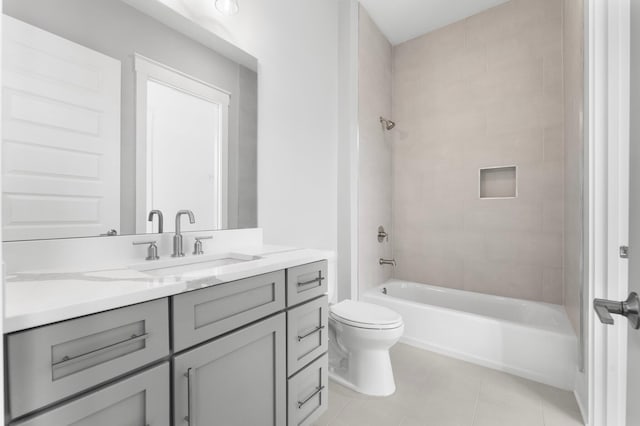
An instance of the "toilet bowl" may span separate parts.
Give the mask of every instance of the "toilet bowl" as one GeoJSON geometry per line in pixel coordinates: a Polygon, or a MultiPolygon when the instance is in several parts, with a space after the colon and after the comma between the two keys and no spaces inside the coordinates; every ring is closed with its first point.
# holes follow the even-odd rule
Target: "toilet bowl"
{"type": "Polygon", "coordinates": [[[343,385],[361,393],[374,396],[387,396],[395,393],[395,384],[388,350],[402,337],[404,326],[401,316],[392,310],[385,307],[363,302],[346,300],[337,304],[330,306],[329,319],[329,373],[332,379],[343,385]]]}

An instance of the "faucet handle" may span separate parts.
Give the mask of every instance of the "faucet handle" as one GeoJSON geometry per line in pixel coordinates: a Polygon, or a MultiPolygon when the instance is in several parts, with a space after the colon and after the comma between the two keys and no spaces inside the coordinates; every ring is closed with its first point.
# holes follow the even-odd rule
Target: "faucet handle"
{"type": "Polygon", "coordinates": [[[199,237],[195,237],[194,250],[193,255],[200,255],[204,254],[202,242],[202,240],[208,240],[214,238],[211,236],[201,236],[199,237]]]}
{"type": "Polygon", "coordinates": [[[149,261],[153,260],[157,260],[159,259],[158,252],[157,241],[153,240],[154,241],[144,241],[134,242],[131,244],[136,245],[149,245],[148,250],[148,254],[145,260],[149,261]]]}

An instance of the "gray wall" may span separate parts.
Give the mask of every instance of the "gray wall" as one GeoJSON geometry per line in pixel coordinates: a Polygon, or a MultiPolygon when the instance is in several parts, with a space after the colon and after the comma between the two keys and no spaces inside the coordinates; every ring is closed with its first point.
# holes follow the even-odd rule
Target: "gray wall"
{"type": "Polygon", "coordinates": [[[237,196],[230,198],[237,201],[229,205],[230,227],[257,227],[257,185],[256,162],[257,123],[257,77],[256,73],[232,61],[117,0],[5,0],[3,12],[18,19],[122,61],[121,213],[121,234],[135,233],[135,75],[133,69],[133,54],[138,53],[184,72],[230,92],[231,96],[229,132],[230,190],[237,188],[237,196]]]}

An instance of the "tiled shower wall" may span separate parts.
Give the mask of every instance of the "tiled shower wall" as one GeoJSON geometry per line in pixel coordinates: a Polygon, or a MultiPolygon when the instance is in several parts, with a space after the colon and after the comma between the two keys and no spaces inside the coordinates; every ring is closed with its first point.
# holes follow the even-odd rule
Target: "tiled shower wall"
{"type": "Polygon", "coordinates": [[[391,134],[382,130],[379,116],[391,118],[392,62],[392,48],[390,44],[371,19],[364,8],[359,7],[359,76],[359,184],[358,267],[359,287],[361,291],[380,284],[390,278],[392,271],[391,266],[379,266],[379,258],[383,257],[387,258],[391,257],[391,242],[378,243],[377,230],[381,224],[389,232],[392,226],[391,213],[391,192],[392,188],[391,155],[391,134]]]}
{"type": "MultiPolygon", "coordinates": [[[[479,292],[562,304],[563,299],[564,161],[564,111],[562,22],[563,2],[556,0],[513,0],[502,5],[394,47],[393,52],[393,119],[399,124],[393,132],[393,227],[391,236],[397,265],[395,278],[479,292]],[[517,199],[479,199],[479,168],[517,165],[517,199]]],[[[382,112],[384,103],[372,109],[375,100],[361,96],[361,130],[382,112]]],[[[360,83],[362,92],[379,94],[386,89],[379,82],[360,83]]],[[[362,220],[372,211],[365,203],[367,188],[360,204],[362,220]]],[[[367,172],[367,164],[362,160],[363,173],[384,171],[376,167],[367,172]]],[[[364,50],[361,54],[362,67],[368,59],[364,50]]],[[[379,186],[367,190],[380,191],[379,186]]]]}
{"type": "Polygon", "coordinates": [[[580,330],[580,289],[583,283],[582,279],[583,213],[582,189],[583,169],[581,160],[584,156],[583,145],[583,132],[584,90],[583,86],[584,76],[583,68],[584,54],[583,50],[584,24],[583,0],[564,0],[563,40],[564,54],[565,134],[565,189],[564,282],[564,302],[569,317],[576,332],[580,330]]]}

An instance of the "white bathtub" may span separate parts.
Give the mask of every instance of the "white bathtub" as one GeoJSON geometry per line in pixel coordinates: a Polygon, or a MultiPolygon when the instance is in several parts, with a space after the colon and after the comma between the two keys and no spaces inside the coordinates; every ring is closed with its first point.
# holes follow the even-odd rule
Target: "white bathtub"
{"type": "Polygon", "coordinates": [[[500,370],[533,380],[568,390],[573,390],[577,361],[577,340],[563,306],[488,295],[396,280],[390,280],[384,284],[363,294],[361,300],[391,308],[402,315],[405,325],[405,331],[402,342],[446,355],[500,370]]]}

